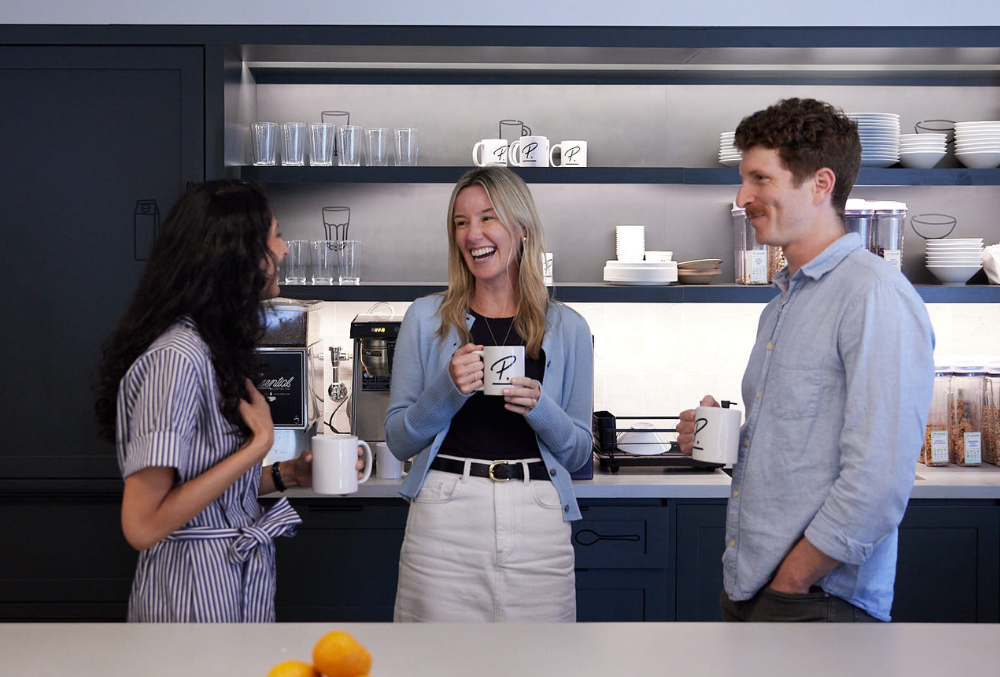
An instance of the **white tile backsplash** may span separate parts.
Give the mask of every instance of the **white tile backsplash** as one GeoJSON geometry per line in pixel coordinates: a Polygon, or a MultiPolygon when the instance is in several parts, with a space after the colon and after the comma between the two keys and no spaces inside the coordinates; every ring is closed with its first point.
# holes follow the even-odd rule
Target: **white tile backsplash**
{"type": "MultiPolygon", "coordinates": [[[[705,394],[736,401],[742,410],[741,378],[754,341],[758,319],[765,304],[656,304],[570,303],[589,322],[595,343],[595,410],[607,410],[620,416],[671,415],[696,405],[705,394]]],[[[1000,304],[927,304],[937,341],[936,357],[975,356],[1000,358],[1000,304]]],[[[349,337],[350,321],[358,314],[368,312],[373,303],[340,302],[324,304],[321,316],[322,332],[327,346],[340,346],[353,355],[353,345],[349,337]]],[[[349,364],[341,366],[340,379],[350,387],[351,369],[349,364]]],[[[347,427],[346,406],[338,412],[334,425],[347,427]]],[[[392,310],[401,315],[411,304],[393,301],[392,310]]],[[[336,407],[336,403],[326,401],[327,417],[336,407]]],[[[333,375],[327,358],[327,382],[333,375]]]]}

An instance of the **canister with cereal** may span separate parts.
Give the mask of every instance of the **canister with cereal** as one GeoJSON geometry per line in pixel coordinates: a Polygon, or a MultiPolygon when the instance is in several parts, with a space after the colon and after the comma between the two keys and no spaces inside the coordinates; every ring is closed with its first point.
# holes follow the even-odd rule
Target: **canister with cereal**
{"type": "Polygon", "coordinates": [[[950,389],[952,373],[952,368],[948,365],[936,365],[935,370],[933,393],[926,428],[925,440],[920,454],[919,461],[929,466],[941,466],[949,464],[949,423],[950,389]]]}
{"type": "Polygon", "coordinates": [[[1000,465],[1000,362],[986,365],[984,384],[984,400],[982,413],[983,425],[983,461],[996,465],[1000,465]]]}
{"type": "Polygon", "coordinates": [[[972,365],[954,366],[951,381],[950,455],[951,462],[965,466],[979,466],[982,461],[982,412],[985,371],[982,364],[972,365]]]}

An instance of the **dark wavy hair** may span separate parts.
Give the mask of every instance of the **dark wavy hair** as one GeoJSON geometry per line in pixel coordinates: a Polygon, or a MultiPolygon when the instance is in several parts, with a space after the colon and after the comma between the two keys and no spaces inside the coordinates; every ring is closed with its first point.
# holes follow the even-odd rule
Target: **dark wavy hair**
{"type": "Polygon", "coordinates": [[[776,150],[783,164],[792,174],[797,186],[821,168],[828,167],[835,174],[835,183],[830,200],[836,212],[843,218],[846,201],[858,176],[861,160],[861,147],[857,123],[846,116],[842,110],[824,102],[813,99],[788,98],[744,118],[736,128],[734,146],[744,152],[757,145],[776,150]]]}
{"type": "Polygon", "coordinates": [[[265,328],[261,295],[269,279],[260,264],[268,257],[278,265],[268,246],[273,212],[261,188],[238,180],[218,180],[192,186],[172,207],[153,246],[148,263],[128,307],[104,345],[95,388],[95,408],[100,435],[114,442],[117,397],[120,381],[131,365],[156,339],[181,318],[190,316],[210,349],[222,400],[219,404],[222,414],[246,435],[247,431],[238,410],[240,400],[247,395],[244,379],[253,377],[258,370],[255,348],[265,328]]]}

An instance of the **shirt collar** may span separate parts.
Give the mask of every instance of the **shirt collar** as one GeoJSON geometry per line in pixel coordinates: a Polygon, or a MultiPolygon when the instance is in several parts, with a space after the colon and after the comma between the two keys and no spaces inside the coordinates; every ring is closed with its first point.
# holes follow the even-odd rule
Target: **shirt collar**
{"type": "MultiPolygon", "coordinates": [[[[818,280],[838,266],[849,254],[863,246],[860,236],[856,233],[848,233],[836,240],[818,255],[803,266],[796,274],[796,277],[800,274],[818,280]]],[[[787,292],[790,285],[787,265],[773,277],[773,281],[783,292],[787,292]]]]}

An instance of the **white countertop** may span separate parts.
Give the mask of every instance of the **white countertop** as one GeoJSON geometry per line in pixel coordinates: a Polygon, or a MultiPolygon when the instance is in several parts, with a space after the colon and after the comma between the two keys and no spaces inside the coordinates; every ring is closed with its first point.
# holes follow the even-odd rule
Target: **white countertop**
{"type": "Polygon", "coordinates": [[[598,677],[705,676],[774,677],[778,676],[981,677],[996,673],[1000,658],[996,625],[930,624],[734,624],[708,623],[504,624],[286,624],[229,625],[115,624],[0,624],[0,675],[15,677],[134,677],[204,677],[264,677],[273,664],[291,658],[311,662],[312,645],[330,629],[349,631],[373,656],[371,675],[379,677],[598,677]]]}
{"type": "MultiPolygon", "coordinates": [[[[578,498],[625,498],[632,499],[651,498],[720,499],[728,497],[731,478],[720,470],[709,473],[692,473],[684,471],[653,472],[639,468],[624,468],[613,474],[601,470],[595,461],[594,479],[574,481],[574,490],[578,498]]],[[[931,467],[917,465],[917,477],[910,498],[919,499],[1000,499],[1000,467],[986,464],[976,467],[963,467],[957,466],[931,467]]],[[[401,480],[384,480],[373,477],[362,485],[357,493],[346,496],[350,498],[397,498],[401,480]]],[[[292,498],[340,498],[344,496],[320,496],[307,489],[290,489],[285,493],[292,498]]]]}

